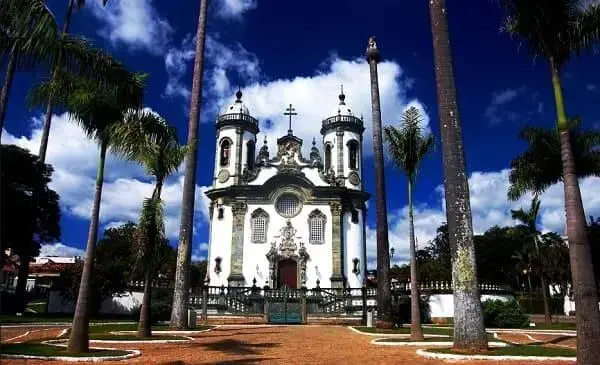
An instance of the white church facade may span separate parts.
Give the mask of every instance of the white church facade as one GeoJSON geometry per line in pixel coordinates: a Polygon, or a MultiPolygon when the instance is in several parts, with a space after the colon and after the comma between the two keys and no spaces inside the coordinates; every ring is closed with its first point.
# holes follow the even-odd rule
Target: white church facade
{"type": "Polygon", "coordinates": [[[266,142],[257,150],[258,119],[253,118],[242,99],[242,92],[238,91],[234,102],[216,120],[216,148],[213,187],[205,193],[211,201],[210,207],[209,260],[207,276],[210,286],[255,286],[274,288],[286,286],[293,288],[361,287],[366,273],[365,223],[368,194],[363,191],[362,162],[363,121],[354,115],[345,102],[343,90],[333,113],[320,122],[321,144],[313,140],[308,159],[302,155],[303,140],[293,135],[292,116],[296,115],[291,105],[284,114],[289,116],[290,126],[288,133],[277,140],[277,152],[271,155],[266,142]]]}

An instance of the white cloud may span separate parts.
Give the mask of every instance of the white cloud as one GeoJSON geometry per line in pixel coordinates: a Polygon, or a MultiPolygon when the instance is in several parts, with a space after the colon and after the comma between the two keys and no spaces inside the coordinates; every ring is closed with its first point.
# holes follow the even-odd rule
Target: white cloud
{"type": "Polygon", "coordinates": [[[187,100],[190,96],[190,89],[183,84],[181,79],[186,75],[187,69],[187,64],[195,58],[195,39],[193,40],[190,34],[183,39],[180,47],[170,47],[165,56],[165,66],[168,77],[168,82],[164,92],[164,96],[169,97],[181,97],[187,100]]]}
{"type": "Polygon", "coordinates": [[[506,119],[516,119],[517,115],[514,113],[507,112],[504,108],[506,104],[510,103],[525,93],[526,88],[523,86],[517,89],[513,89],[511,88],[496,92],[494,92],[490,103],[486,109],[484,115],[490,124],[497,124],[506,119]]]}
{"type": "MultiPolygon", "coordinates": [[[[527,195],[515,202],[508,201],[506,197],[508,188],[510,184],[508,179],[510,170],[506,169],[498,172],[473,172],[469,178],[470,197],[472,212],[474,234],[481,234],[494,225],[507,226],[517,224],[511,218],[511,209],[529,208],[531,196],[527,195]]],[[[541,205],[539,214],[538,227],[542,232],[556,232],[564,235],[565,227],[565,216],[563,192],[563,184],[559,183],[551,187],[540,197],[541,205]]],[[[434,206],[416,205],[415,210],[415,233],[418,240],[419,247],[423,247],[435,236],[437,227],[446,220],[442,185],[435,188],[439,198],[434,206]]],[[[397,264],[407,263],[409,256],[408,229],[407,206],[392,212],[388,218],[389,222],[389,237],[390,247],[394,247],[396,251],[392,263],[397,264]]],[[[581,180],[580,185],[586,216],[600,216],[600,177],[590,177],[581,180]]],[[[367,227],[367,245],[368,263],[371,268],[376,266],[376,233],[374,227],[367,227]]]]}
{"type": "Polygon", "coordinates": [[[123,0],[119,1],[109,1],[105,8],[97,1],[91,1],[89,5],[93,14],[104,26],[99,32],[100,35],[108,39],[114,44],[122,43],[134,49],[144,49],[154,54],[158,54],[162,52],[170,41],[170,37],[173,32],[172,28],[168,21],[161,17],[152,4],[152,0],[123,0]]]}
{"type": "Polygon", "coordinates": [[[192,253],[192,261],[202,261],[207,259],[208,246],[210,246],[205,242],[200,243],[200,244],[193,248],[192,253]]]}
{"type": "Polygon", "coordinates": [[[597,86],[593,84],[587,84],[586,86],[586,90],[589,91],[595,91],[597,88],[597,86]]]}
{"type": "MultiPolygon", "coordinates": [[[[47,160],[55,169],[50,186],[60,195],[60,203],[63,213],[86,220],[90,217],[92,207],[96,172],[99,153],[97,144],[87,139],[83,132],[70,120],[67,114],[53,116],[47,160]]],[[[143,200],[151,195],[155,182],[148,177],[139,165],[119,159],[109,154],[105,170],[105,181],[103,188],[102,204],[100,210],[100,219],[105,228],[114,227],[123,222],[130,221],[137,223],[143,200]]],[[[179,229],[179,218],[182,199],[183,179],[182,168],[176,174],[166,181],[162,191],[166,219],[165,226],[167,236],[171,239],[177,238],[179,229]]],[[[30,136],[15,137],[4,130],[2,143],[14,144],[35,152],[39,147],[41,136],[41,127],[36,117],[33,122],[34,127],[30,136]]],[[[208,221],[208,199],[203,193],[208,187],[196,186],[195,227],[198,227],[208,221]]]]}
{"type": "Polygon", "coordinates": [[[219,15],[224,18],[240,18],[244,13],[257,7],[257,0],[219,0],[219,15]]]}
{"type": "Polygon", "coordinates": [[[68,246],[61,243],[55,243],[53,244],[45,244],[41,246],[40,252],[39,256],[57,256],[62,257],[75,256],[84,257],[84,250],[68,246]]]}

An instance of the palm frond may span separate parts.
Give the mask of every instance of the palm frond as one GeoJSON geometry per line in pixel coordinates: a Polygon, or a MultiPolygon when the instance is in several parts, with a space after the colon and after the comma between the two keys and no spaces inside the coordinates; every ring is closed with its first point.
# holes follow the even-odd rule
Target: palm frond
{"type": "Polygon", "coordinates": [[[403,112],[400,129],[390,126],[384,127],[384,138],[387,144],[392,159],[398,168],[402,169],[407,175],[412,180],[417,173],[418,166],[426,154],[431,150],[434,145],[434,141],[433,136],[423,134],[421,129],[422,119],[417,108],[412,107],[403,112]]]}

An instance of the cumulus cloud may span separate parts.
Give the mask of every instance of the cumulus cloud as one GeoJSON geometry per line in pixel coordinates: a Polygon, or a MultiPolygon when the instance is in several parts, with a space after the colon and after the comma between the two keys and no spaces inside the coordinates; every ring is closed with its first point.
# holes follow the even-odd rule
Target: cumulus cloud
{"type": "MultiPolygon", "coordinates": [[[[54,168],[53,180],[49,185],[59,194],[63,213],[82,219],[89,219],[92,207],[96,173],[99,151],[97,143],[87,139],[83,132],[72,122],[67,114],[53,116],[47,160],[54,168]]],[[[100,219],[105,228],[115,227],[121,223],[129,221],[137,222],[144,198],[151,196],[155,181],[148,177],[139,165],[109,155],[105,170],[105,178],[100,215],[100,219]]],[[[178,237],[180,209],[182,199],[181,194],[183,186],[183,170],[181,169],[165,182],[162,192],[166,219],[165,226],[167,235],[171,240],[178,237]]],[[[14,136],[4,130],[2,143],[14,144],[32,151],[37,151],[41,137],[41,126],[37,116],[33,122],[34,126],[30,136],[14,136]]],[[[208,221],[208,199],[203,193],[208,187],[196,186],[195,228],[208,221]]]]}
{"type": "MultiPolygon", "coordinates": [[[[529,208],[531,196],[527,195],[515,202],[507,201],[506,196],[510,183],[508,178],[510,170],[506,169],[496,172],[473,172],[469,178],[469,182],[474,234],[481,234],[494,225],[507,226],[518,224],[511,218],[511,209],[529,208]]],[[[563,192],[563,184],[559,183],[551,187],[540,197],[541,205],[539,214],[538,227],[542,232],[556,232],[560,234],[565,234],[565,216],[563,192]]],[[[415,234],[418,240],[419,247],[423,248],[429,241],[435,237],[437,227],[446,221],[443,185],[436,188],[438,199],[436,204],[431,206],[419,205],[415,206],[415,234]]],[[[408,263],[409,257],[408,226],[408,206],[391,212],[388,218],[389,222],[389,239],[390,247],[394,247],[396,253],[391,263],[396,264],[408,263]]],[[[590,177],[581,180],[580,185],[586,216],[600,216],[600,177],[590,177]]],[[[376,233],[374,227],[367,227],[367,247],[368,263],[370,267],[376,267],[376,233]]]]}
{"type": "Polygon", "coordinates": [[[84,257],[84,250],[65,245],[61,243],[55,243],[53,244],[45,244],[41,246],[40,252],[40,256],[57,256],[62,257],[75,256],[84,257]]]}
{"type": "Polygon", "coordinates": [[[595,91],[597,88],[598,87],[594,84],[587,84],[586,86],[586,90],[589,91],[595,91]]]}
{"type": "Polygon", "coordinates": [[[144,49],[154,54],[160,54],[166,47],[170,40],[173,29],[167,20],[161,17],[157,10],[152,6],[152,0],[131,0],[127,1],[109,1],[105,8],[97,1],[91,1],[89,6],[93,14],[103,26],[98,33],[105,38],[109,39],[113,44],[123,44],[133,49],[144,49]]]}
{"type": "Polygon", "coordinates": [[[207,259],[208,247],[209,247],[208,243],[204,242],[201,243],[192,249],[192,261],[202,261],[207,259]]]}
{"type": "Polygon", "coordinates": [[[219,15],[224,18],[230,18],[239,19],[244,13],[257,7],[257,0],[219,0],[219,15]]]}

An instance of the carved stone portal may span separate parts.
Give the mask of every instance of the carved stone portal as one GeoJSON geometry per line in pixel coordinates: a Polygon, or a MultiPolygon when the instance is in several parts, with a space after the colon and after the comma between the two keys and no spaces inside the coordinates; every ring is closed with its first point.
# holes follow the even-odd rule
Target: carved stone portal
{"type": "Polygon", "coordinates": [[[288,219],[282,229],[280,229],[280,235],[275,237],[281,239],[278,246],[276,242],[271,242],[271,247],[266,256],[269,261],[269,286],[273,288],[277,286],[277,281],[278,265],[280,261],[292,259],[298,263],[298,270],[299,286],[304,287],[306,286],[306,264],[309,258],[306,248],[304,243],[300,241],[296,243],[295,239],[300,239],[301,237],[296,236],[297,231],[292,225],[290,220],[288,219]]]}

